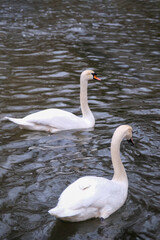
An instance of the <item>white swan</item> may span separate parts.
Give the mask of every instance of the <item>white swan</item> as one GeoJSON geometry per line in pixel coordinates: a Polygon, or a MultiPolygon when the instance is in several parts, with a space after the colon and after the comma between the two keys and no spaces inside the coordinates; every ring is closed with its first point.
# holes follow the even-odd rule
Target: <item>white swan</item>
{"type": "Polygon", "coordinates": [[[114,175],[111,181],[103,177],[89,176],[82,177],[77,180],[71,184],[64,190],[60,196],[57,206],[49,211],[50,214],[55,216],[63,220],[68,221],[74,222],[83,221],[92,218],[102,218],[104,219],[108,217],[117,210],[123,205],[127,197],[128,189],[128,181],[127,177],[126,172],[120,158],[120,144],[124,137],[133,142],[132,137],[132,128],[128,125],[121,125],[116,129],[112,138],[111,147],[111,155],[114,171],[114,175]]]}
{"type": "Polygon", "coordinates": [[[52,133],[62,130],[90,128],[94,127],[95,123],[95,120],[93,115],[88,105],[87,91],[88,81],[89,80],[95,79],[96,80],[100,80],[95,72],[91,70],[86,70],[81,73],[80,80],[80,101],[82,113],[82,117],[79,117],[69,112],[59,109],[48,109],[44,110],[31,114],[23,118],[18,118],[6,117],[3,119],[8,120],[9,120],[19,125],[20,128],[31,130],[48,131],[52,133]]]}

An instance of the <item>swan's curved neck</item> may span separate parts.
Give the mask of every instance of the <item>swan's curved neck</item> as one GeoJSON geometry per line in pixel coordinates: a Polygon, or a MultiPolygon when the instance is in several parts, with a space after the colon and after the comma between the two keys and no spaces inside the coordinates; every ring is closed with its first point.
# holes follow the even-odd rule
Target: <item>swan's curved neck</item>
{"type": "Polygon", "coordinates": [[[128,182],[127,175],[124,167],[121,160],[120,155],[120,144],[123,138],[122,136],[113,136],[111,144],[111,154],[112,162],[114,170],[114,175],[112,179],[115,180],[128,182]]]}
{"type": "Polygon", "coordinates": [[[85,118],[89,120],[94,122],[94,120],[95,122],[94,117],[88,105],[88,97],[87,93],[88,81],[84,79],[81,76],[80,81],[80,102],[82,114],[83,118],[85,118]]]}

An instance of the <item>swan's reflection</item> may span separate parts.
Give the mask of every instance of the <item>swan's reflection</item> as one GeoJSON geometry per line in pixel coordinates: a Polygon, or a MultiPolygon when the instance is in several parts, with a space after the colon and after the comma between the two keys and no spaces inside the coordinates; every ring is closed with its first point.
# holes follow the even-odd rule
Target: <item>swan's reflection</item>
{"type": "Polygon", "coordinates": [[[65,222],[58,219],[57,219],[54,227],[48,240],[64,240],[71,239],[69,238],[75,236],[75,240],[76,238],[76,234],[80,235],[92,233],[102,224],[100,220],[98,219],[93,219],[86,221],[77,223],[65,222]]]}

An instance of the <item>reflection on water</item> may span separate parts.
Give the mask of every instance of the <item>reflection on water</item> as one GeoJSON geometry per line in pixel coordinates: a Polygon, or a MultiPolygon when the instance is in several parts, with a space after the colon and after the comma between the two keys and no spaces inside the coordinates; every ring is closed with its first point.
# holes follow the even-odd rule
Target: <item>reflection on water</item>
{"type": "Polygon", "coordinates": [[[55,107],[67,110],[79,115],[81,114],[79,103],[79,75],[86,68],[93,68],[102,79],[101,83],[93,82],[89,85],[88,93],[90,106],[96,119],[96,128],[84,131],[69,131],[52,134],[21,130],[11,122],[1,122],[1,147],[0,174],[1,190],[0,208],[1,212],[0,227],[0,238],[5,239],[52,239],[56,240],[77,239],[160,239],[159,224],[159,167],[160,143],[159,132],[160,128],[159,111],[160,102],[159,93],[159,62],[160,52],[159,21],[159,1],[143,1],[129,2],[124,0],[102,1],[58,1],[12,1],[6,0],[1,4],[0,13],[0,69],[1,107],[0,118],[7,116],[22,117],[37,110],[55,107]],[[129,123],[134,129],[133,135],[135,146],[131,147],[124,141],[121,148],[121,154],[129,179],[129,194],[125,205],[118,211],[103,222],[96,219],[80,223],[65,223],[56,219],[48,214],[48,210],[56,205],[59,195],[66,186],[81,176],[88,175],[93,175],[111,178],[113,173],[110,158],[110,140],[115,129],[119,124],[129,123]]]}

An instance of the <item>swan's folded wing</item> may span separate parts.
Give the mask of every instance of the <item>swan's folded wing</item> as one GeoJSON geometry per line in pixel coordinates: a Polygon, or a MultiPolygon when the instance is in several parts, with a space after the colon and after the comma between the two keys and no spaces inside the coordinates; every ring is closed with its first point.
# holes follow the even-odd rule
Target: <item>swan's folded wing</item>
{"type": "Polygon", "coordinates": [[[84,191],[90,188],[91,187],[91,183],[89,182],[87,182],[83,181],[85,182],[80,182],[79,185],[80,190],[84,191]]]}
{"type": "Polygon", "coordinates": [[[83,177],[79,179],[72,184],[67,187],[62,193],[59,199],[59,201],[58,205],[61,206],[68,208],[77,209],[82,208],[82,207],[86,208],[93,205],[96,205],[96,202],[103,196],[104,190],[103,192],[103,188],[107,183],[108,185],[108,180],[107,180],[103,178],[94,177],[86,176],[88,177],[83,177]],[[105,184],[104,182],[105,180],[105,184]]]}
{"type": "Polygon", "coordinates": [[[69,112],[59,109],[47,109],[29,115],[24,118],[23,119],[28,122],[31,123],[39,125],[45,125],[50,126],[54,128],[61,129],[68,129],[72,128],[77,127],[78,124],[80,124],[80,120],[81,118],[69,112]]]}

